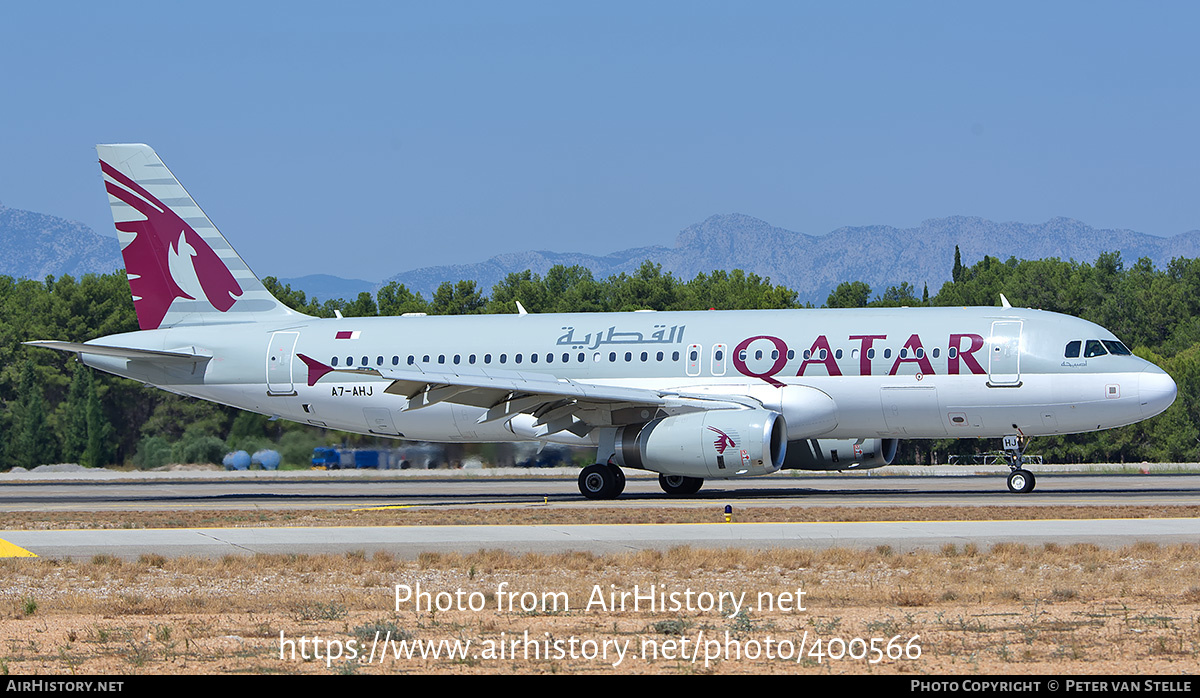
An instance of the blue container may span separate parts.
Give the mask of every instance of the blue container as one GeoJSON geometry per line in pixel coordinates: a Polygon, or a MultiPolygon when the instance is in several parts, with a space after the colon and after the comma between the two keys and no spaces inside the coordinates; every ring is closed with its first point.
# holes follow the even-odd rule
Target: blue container
{"type": "Polygon", "coordinates": [[[243,450],[227,453],[223,460],[223,464],[226,470],[247,470],[251,463],[251,458],[250,454],[243,450]]]}
{"type": "Polygon", "coordinates": [[[254,453],[252,457],[252,463],[258,464],[263,470],[277,470],[281,461],[281,457],[278,451],[267,449],[263,449],[254,453]]]}
{"type": "Polygon", "coordinates": [[[360,450],[355,452],[355,467],[359,469],[366,468],[378,468],[379,464],[379,452],[372,450],[360,450]]]}

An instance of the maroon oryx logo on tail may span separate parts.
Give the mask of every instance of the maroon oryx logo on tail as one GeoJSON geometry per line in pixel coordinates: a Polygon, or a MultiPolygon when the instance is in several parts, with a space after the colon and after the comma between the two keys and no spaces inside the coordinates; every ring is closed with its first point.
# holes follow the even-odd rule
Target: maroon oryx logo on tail
{"type": "Polygon", "coordinates": [[[733,438],[721,430],[711,426],[707,428],[719,435],[718,437],[714,442],[714,446],[718,454],[724,454],[726,449],[736,447],[736,444],[733,438]]]}
{"type": "Polygon", "coordinates": [[[201,291],[209,303],[220,312],[227,312],[242,294],[242,289],[226,266],[200,235],[171,209],[143,188],[108,164],[101,161],[102,171],[114,181],[105,181],[107,192],[146,216],[146,220],[116,223],[116,229],[137,235],[122,251],[140,329],[145,330],[158,328],[175,298],[194,300],[201,291]]]}

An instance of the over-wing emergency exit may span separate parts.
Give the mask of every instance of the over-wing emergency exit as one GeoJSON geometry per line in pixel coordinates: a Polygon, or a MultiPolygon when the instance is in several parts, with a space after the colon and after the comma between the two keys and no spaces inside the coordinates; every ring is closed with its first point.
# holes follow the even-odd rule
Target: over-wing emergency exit
{"type": "Polygon", "coordinates": [[[902,438],[1004,438],[1012,453],[1009,490],[1031,492],[1035,478],[1020,465],[1025,437],[1093,431],[1137,422],[1160,413],[1174,401],[1177,386],[1163,370],[1133,355],[1113,334],[1098,325],[1062,314],[1006,307],[780,310],[413,317],[315,318],[290,310],[270,294],[150,147],[134,144],[96,147],[123,253],[140,330],[79,343],[40,340],[31,345],[74,352],[89,366],[179,393],[316,426],[404,439],[449,442],[543,441],[596,448],[596,462],[580,474],[580,492],[592,499],[616,498],[624,488],[624,467],[657,472],[664,492],[694,494],[705,480],[756,476],[787,469],[856,470],[888,465],[902,438]]]}

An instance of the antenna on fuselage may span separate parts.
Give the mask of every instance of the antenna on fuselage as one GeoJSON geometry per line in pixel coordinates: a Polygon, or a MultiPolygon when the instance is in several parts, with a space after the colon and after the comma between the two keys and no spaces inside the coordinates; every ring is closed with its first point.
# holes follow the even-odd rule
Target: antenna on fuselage
{"type": "Polygon", "coordinates": [[[1011,308],[1013,307],[1003,293],[1000,293],[1000,297],[1003,308],[1011,308]]]}
{"type": "Polygon", "coordinates": [[[520,316],[528,315],[528,312],[522,305],[519,301],[516,301],[516,305],[520,316]]]}

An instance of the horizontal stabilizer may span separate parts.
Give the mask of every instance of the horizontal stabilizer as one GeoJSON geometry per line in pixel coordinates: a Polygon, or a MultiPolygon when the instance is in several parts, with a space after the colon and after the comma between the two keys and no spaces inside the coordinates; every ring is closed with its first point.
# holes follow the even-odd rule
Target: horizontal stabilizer
{"type": "Polygon", "coordinates": [[[89,344],[47,340],[23,342],[25,345],[62,351],[113,357],[135,360],[145,360],[159,362],[188,362],[205,361],[211,358],[209,355],[176,351],[163,351],[89,344]]]}

